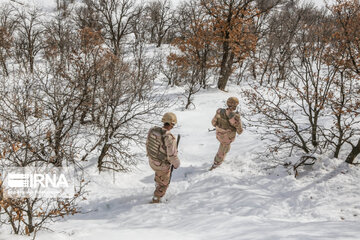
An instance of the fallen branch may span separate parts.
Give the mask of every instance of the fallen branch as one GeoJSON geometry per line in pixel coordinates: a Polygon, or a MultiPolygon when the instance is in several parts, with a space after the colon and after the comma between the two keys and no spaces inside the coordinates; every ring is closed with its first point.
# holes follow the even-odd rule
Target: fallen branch
{"type": "Polygon", "coordinates": [[[295,173],[295,178],[299,175],[298,172],[298,168],[301,166],[306,166],[313,165],[317,159],[315,158],[317,157],[309,156],[302,156],[298,162],[293,166],[293,169],[295,173]]]}

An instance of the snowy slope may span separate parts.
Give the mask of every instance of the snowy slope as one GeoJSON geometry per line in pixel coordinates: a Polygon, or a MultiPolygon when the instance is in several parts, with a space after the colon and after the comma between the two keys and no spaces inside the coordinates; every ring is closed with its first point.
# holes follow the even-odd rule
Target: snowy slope
{"type": "MultiPolygon", "coordinates": [[[[182,111],[182,104],[181,100],[170,110],[177,114],[179,124],[172,132],[182,135],[180,150],[181,168],[174,171],[173,178],[165,198],[167,202],[155,205],[148,204],[154,189],[153,172],[148,165],[143,149],[139,149],[141,162],[131,173],[106,173],[98,174],[95,166],[89,165],[85,170],[91,180],[88,199],[82,203],[82,213],[62,220],[48,226],[52,231],[37,233],[37,239],[71,240],[124,239],[140,240],[145,239],[167,240],[208,239],[224,240],[233,239],[289,239],[300,240],[323,239],[360,239],[360,189],[359,185],[360,173],[359,167],[345,165],[343,159],[330,159],[324,156],[310,169],[303,169],[298,180],[281,167],[267,169],[271,164],[256,155],[256,151],[262,149],[263,145],[258,135],[247,128],[242,135],[237,137],[223,165],[212,172],[208,171],[218,147],[214,132],[209,132],[207,128],[212,128],[210,122],[217,108],[223,107],[228,96],[240,96],[241,87],[231,86],[228,94],[213,88],[201,92],[195,95],[195,110],[182,111]]],[[[7,230],[0,228],[0,240],[17,239],[29,239],[6,234],[7,230]]],[[[181,98],[182,88],[168,89],[168,94],[181,98]]],[[[53,3],[49,0],[34,0],[49,9],[53,3]]],[[[241,102],[242,108],[246,104],[241,102]]]]}
{"type": "MultiPolygon", "coordinates": [[[[181,133],[180,156],[182,163],[181,168],[174,171],[173,178],[165,198],[166,202],[159,204],[149,204],[154,188],[153,172],[147,164],[145,154],[141,154],[142,161],[133,172],[125,174],[97,174],[94,166],[85,169],[92,181],[89,187],[90,194],[87,201],[82,204],[82,214],[68,217],[49,226],[55,232],[39,232],[36,238],[41,240],[50,239],[58,240],[67,239],[85,240],[110,239],[168,239],[197,239],[214,239],[218,240],[237,239],[292,239],[296,240],[323,239],[359,239],[360,229],[360,189],[358,183],[360,176],[359,167],[345,165],[341,159],[328,159],[324,157],[310,169],[303,170],[297,180],[281,167],[265,170],[269,163],[256,157],[255,151],[262,147],[259,137],[247,128],[243,134],[237,137],[223,165],[212,172],[207,171],[217,150],[218,144],[214,132],[209,132],[211,118],[218,107],[223,107],[227,97],[235,95],[239,96],[240,87],[232,85],[228,94],[214,89],[204,90],[195,97],[196,110],[181,111],[181,100],[172,110],[177,114],[179,124],[174,133],[181,133]]],[[[1,232],[0,239],[27,239],[23,237],[9,236],[1,232]]],[[[181,89],[170,89],[169,94],[177,95],[181,94],[181,89]]]]}

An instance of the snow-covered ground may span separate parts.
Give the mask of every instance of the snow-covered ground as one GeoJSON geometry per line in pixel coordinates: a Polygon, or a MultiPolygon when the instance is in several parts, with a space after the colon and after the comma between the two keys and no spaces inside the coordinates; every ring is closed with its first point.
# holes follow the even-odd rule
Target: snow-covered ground
{"type": "MultiPolygon", "coordinates": [[[[154,173],[147,164],[144,148],[137,149],[141,162],[129,173],[97,173],[96,165],[89,164],[85,169],[87,176],[91,181],[87,189],[89,193],[86,201],[81,204],[82,213],[67,217],[48,226],[51,231],[44,231],[37,233],[37,240],[69,240],[128,239],[137,240],[148,239],[165,240],[199,240],[260,239],[271,240],[275,239],[298,240],[324,239],[355,240],[360,239],[360,167],[344,164],[344,159],[332,159],[322,155],[313,167],[302,168],[298,178],[288,174],[284,167],[268,168],[273,165],[268,159],[259,157],[256,152],[264,147],[259,135],[246,128],[243,134],[237,137],[223,165],[212,172],[208,172],[218,147],[214,132],[209,132],[210,122],[217,108],[225,106],[226,99],[230,96],[238,96],[242,110],[246,104],[240,99],[241,86],[230,85],[228,94],[211,87],[195,95],[195,109],[183,111],[181,100],[168,111],[176,112],[179,125],[173,130],[174,134],[181,134],[180,153],[181,167],[173,172],[173,179],[162,204],[149,204],[154,190],[154,173]]],[[[0,240],[19,239],[29,239],[28,237],[9,235],[6,228],[0,228],[0,240]]],[[[54,1],[45,0],[30,0],[50,10],[54,1]]],[[[175,99],[181,99],[182,88],[174,88],[167,91],[175,99]]]]}
{"type": "MultiPolygon", "coordinates": [[[[195,96],[196,109],[181,111],[181,101],[171,109],[177,114],[179,124],[173,132],[181,134],[180,151],[181,167],[174,171],[173,178],[166,195],[164,204],[149,204],[154,189],[153,172],[148,165],[143,149],[139,149],[142,162],[130,173],[103,173],[99,175],[96,171],[96,166],[90,166],[85,170],[91,179],[88,199],[82,203],[82,214],[68,217],[49,226],[54,232],[39,232],[36,238],[40,240],[58,240],[69,239],[73,240],[124,239],[191,240],[210,239],[222,240],[235,239],[293,239],[299,240],[322,239],[359,239],[360,231],[360,188],[358,182],[360,178],[360,167],[345,165],[343,160],[323,157],[310,169],[303,169],[298,179],[288,173],[281,167],[265,170],[269,163],[255,154],[256,150],[262,148],[262,143],[257,135],[248,128],[235,141],[223,165],[213,171],[208,171],[218,147],[214,132],[207,131],[211,126],[210,121],[218,107],[223,107],[228,96],[240,96],[240,86],[230,86],[228,94],[215,89],[204,90],[195,96]]],[[[16,237],[0,232],[0,239],[28,239],[25,237],[16,237]]],[[[180,95],[182,89],[178,88],[168,90],[173,96],[180,95]]]]}

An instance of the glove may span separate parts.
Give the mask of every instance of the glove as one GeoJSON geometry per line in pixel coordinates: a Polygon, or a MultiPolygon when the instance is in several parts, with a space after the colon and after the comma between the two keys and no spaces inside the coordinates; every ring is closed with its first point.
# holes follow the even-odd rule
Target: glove
{"type": "Polygon", "coordinates": [[[236,114],[234,118],[237,122],[240,122],[240,115],[238,114],[236,114]]]}

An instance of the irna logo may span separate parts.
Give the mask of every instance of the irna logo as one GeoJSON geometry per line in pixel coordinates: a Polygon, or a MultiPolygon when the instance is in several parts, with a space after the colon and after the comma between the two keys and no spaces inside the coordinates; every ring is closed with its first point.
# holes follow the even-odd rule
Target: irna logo
{"type": "Polygon", "coordinates": [[[3,186],[8,197],[16,198],[21,197],[53,198],[62,197],[72,197],[75,193],[75,181],[78,177],[75,172],[74,168],[64,167],[60,168],[56,167],[48,167],[19,167],[2,169],[3,182],[3,186]]]}
{"type": "Polygon", "coordinates": [[[8,186],[11,187],[31,188],[48,187],[56,188],[63,187],[69,187],[69,184],[64,174],[60,174],[58,177],[57,174],[12,174],[10,173],[8,177],[8,186]]]}

